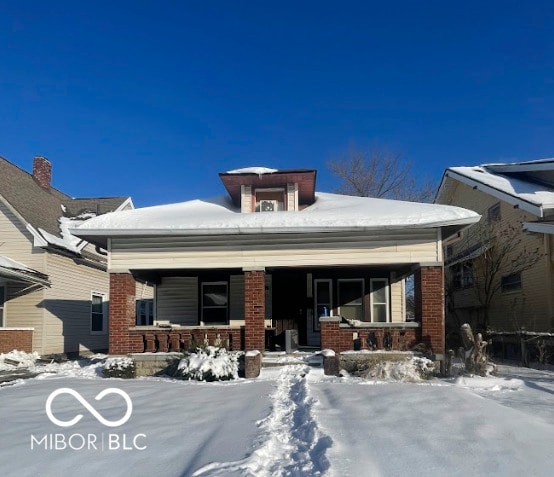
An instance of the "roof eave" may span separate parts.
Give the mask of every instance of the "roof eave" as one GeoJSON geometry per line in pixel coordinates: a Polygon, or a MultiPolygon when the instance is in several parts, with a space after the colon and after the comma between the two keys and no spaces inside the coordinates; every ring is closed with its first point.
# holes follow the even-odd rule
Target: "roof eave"
{"type": "MultiPolygon", "coordinates": [[[[541,218],[543,218],[545,213],[542,205],[528,201],[519,197],[500,190],[457,172],[448,168],[444,175],[445,178],[450,177],[474,188],[474,189],[478,189],[511,205],[516,206],[541,218]]],[[[441,188],[443,183],[441,180],[441,188]]]]}

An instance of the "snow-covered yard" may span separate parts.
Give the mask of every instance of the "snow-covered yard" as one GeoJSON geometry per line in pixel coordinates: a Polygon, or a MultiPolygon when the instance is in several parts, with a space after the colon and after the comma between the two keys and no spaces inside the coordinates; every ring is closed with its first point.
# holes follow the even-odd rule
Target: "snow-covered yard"
{"type": "Polygon", "coordinates": [[[363,381],[353,377],[337,378],[324,376],[322,370],[302,364],[263,369],[259,379],[207,383],[154,378],[129,380],[101,378],[102,356],[93,361],[34,366],[41,375],[0,387],[0,475],[5,476],[176,476],[424,476],[511,475],[547,476],[554,475],[554,373],[501,365],[499,378],[436,379],[421,383],[363,381]],[[95,396],[111,387],[125,392],[132,402],[132,412],[124,425],[107,427],[93,412],[109,422],[119,420],[129,408],[120,394],[110,393],[95,401],[95,396]],[[50,414],[65,423],[80,414],[84,417],[73,426],[61,427],[53,423],[47,412],[48,396],[64,387],[77,393],[61,392],[50,400],[50,414]]]}

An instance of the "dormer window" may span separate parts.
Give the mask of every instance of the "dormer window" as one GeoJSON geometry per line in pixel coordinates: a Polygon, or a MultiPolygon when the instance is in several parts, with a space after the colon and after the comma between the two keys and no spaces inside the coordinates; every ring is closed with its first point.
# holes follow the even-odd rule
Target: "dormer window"
{"type": "Polygon", "coordinates": [[[272,212],[285,210],[284,203],[285,196],[284,189],[280,188],[276,188],[272,189],[257,189],[255,192],[255,212],[272,212]]]}

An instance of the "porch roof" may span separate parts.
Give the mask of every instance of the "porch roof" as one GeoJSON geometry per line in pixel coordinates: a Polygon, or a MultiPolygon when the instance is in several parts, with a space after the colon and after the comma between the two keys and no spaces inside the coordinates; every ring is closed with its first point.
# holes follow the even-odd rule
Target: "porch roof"
{"type": "Polygon", "coordinates": [[[0,256],[0,278],[4,278],[11,281],[30,283],[50,287],[51,284],[47,275],[30,268],[21,263],[4,256],[0,256]]]}
{"type": "Polygon", "coordinates": [[[449,235],[476,222],[481,218],[477,213],[458,207],[443,205],[349,196],[327,193],[316,193],[316,202],[300,211],[287,211],[260,213],[243,213],[225,196],[204,200],[195,200],[179,203],[110,213],[90,219],[71,231],[75,235],[95,243],[106,246],[107,237],[124,236],[212,235],[264,234],[330,232],[440,228],[447,228],[449,235]]]}

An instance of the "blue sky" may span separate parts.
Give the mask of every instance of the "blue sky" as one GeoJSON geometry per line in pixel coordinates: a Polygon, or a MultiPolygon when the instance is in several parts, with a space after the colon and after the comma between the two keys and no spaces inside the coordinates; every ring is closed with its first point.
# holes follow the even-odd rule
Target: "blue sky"
{"type": "Polygon", "coordinates": [[[554,2],[548,1],[299,1],[52,1],[0,1],[0,155],[30,172],[34,155],[45,155],[53,164],[53,185],[75,197],[131,195],[138,207],[211,196],[225,192],[216,173],[239,167],[318,168],[318,190],[331,191],[337,184],[326,168],[327,160],[344,156],[351,147],[363,149],[379,144],[401,152],[413,164],[419,176],[439,180],[445,167],[499,161],[529,160],[554,156],[554,2]]]}

